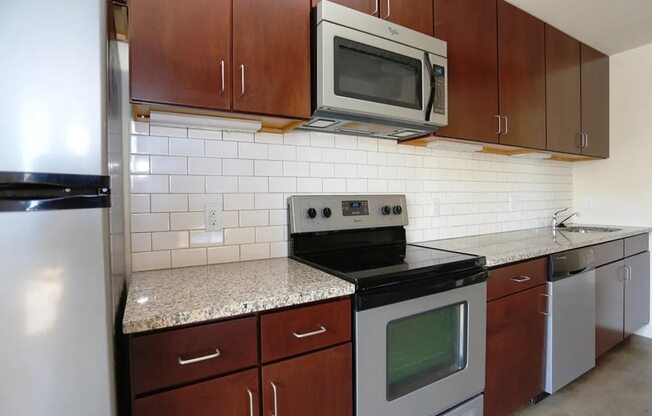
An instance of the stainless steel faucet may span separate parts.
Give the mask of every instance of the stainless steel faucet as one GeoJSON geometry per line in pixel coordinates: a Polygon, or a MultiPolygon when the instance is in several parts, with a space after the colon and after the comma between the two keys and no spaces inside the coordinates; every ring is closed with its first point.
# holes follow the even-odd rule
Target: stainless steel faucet
{"type": "Polygon", "coordinates": [[[578,211],[574,212],[561,221],[557,221],[557,216],[561,213],[569,210],[571,208],[565,208],[563,209],[558,211],[554,213],[552,220],[552,225],[553,229],[560,228],[562,228],[566,226],[564,223],[570,219],[575,216],[580,217],[580,212],[578,211]]]}

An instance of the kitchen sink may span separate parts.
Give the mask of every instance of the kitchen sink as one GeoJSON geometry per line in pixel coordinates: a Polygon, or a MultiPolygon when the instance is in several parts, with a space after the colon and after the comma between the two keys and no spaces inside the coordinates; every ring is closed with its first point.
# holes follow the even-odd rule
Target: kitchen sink
{"type": "Polygon", "coordinates": [[[580,233],[605,232],[614,232],[622,230],[618,228],[601,227],[579,226],[569,226],[567,227],[559,227],[558,230],[561,231],[580,233]]]}

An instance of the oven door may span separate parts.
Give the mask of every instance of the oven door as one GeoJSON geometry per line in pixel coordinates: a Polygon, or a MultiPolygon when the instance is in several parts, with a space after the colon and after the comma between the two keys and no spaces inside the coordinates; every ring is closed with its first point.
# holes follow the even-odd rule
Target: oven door
{"type": "Polygon", "coordinates": [[[486,282],[485,282],[367,310],[356,312],[356,364],[357,416],[394,416],[398,415],[425,416],[437,415],[483,392],[485,375],[486,309],[486,282]]]}
{"type": "Polygon", "coordinates": [[[446,97],[445,93],[446,59],[405,45],[325,21],[317,26],[317,63],[316,67],[317,101],[317,108],[345,112],[353,114],[363,114],[437,125],[445,124],[446,97]],[[437,89],[437,80],[442,87],[437,89]],[[439,107],[435,110],[437,102],[439,107]]]}

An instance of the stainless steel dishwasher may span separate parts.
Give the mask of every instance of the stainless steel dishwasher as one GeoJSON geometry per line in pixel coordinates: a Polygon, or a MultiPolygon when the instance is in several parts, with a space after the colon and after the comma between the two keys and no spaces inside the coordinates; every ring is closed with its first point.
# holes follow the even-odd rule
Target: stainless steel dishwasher
{"type": "Polygon", "coordinates": [[[554,254],[550,256],[550,269],[548,279],[549,308],[547,322],[546,371],[545,391],[551,395],[595,366],[595,254],[592,246],[554,254]]]}

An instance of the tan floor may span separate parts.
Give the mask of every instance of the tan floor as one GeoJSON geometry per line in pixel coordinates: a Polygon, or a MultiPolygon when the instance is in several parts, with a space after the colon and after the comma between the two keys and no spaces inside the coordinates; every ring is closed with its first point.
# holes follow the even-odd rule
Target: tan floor
{"type": "Polygon", "coordinates": [[[591,371],[553,395],[533,406],[529,406],[517,413],[518,416],[609,416],[632,415],[652,415],[652,339],[634,336],[599,359],[596,368],[591,371]]]}

